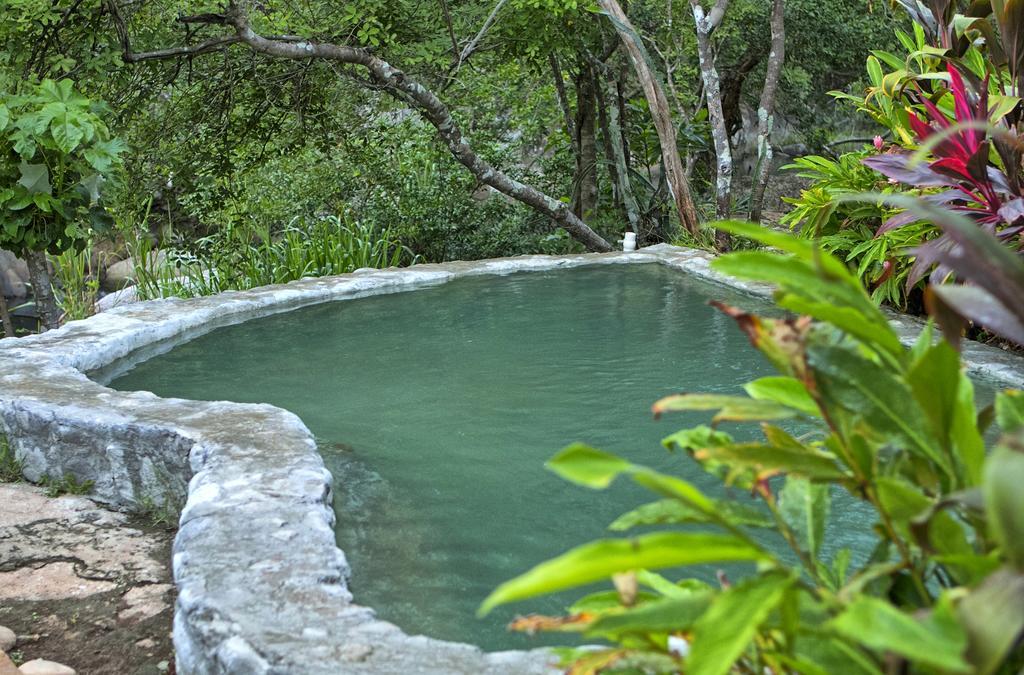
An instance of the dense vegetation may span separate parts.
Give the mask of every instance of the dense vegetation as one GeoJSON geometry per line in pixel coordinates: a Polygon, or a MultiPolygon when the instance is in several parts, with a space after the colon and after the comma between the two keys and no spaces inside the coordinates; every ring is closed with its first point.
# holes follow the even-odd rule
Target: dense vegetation
{"type": "Polygon", "coordinates": [[[105,257],[131,256],[139,297],[204,294],[376,266],[524,253],[608,250],[629,229],[646,245],[662,241],[738,250],[716,259],[721,272],[773,284],[786,319],[761,318],[721,304],[780,374],[750,382],[744,396],[686,394],[655,402],[654,411],[713,410],[712,424],[673,433],[664,444],[759,499],[759,509],[712,500],[686,481],[579,444],[556,454],[549,468],[572,482],[600,490],[626,475],[660,498],[620,517],[611,528],[661,527],[630,538],[596,541],[539,566],[497,589],[483,608],[611,578],[613,589],[583,598],[563,617],[525,617],[518,629],[576,631],[615,646],[565,652],[569,672],[806,673],[1014,673],[1024,666],[1024,502],[1024,398],[1009,389],[979,413],[958,352],[963,333],[1024,346],[1024,142],[1024,1],[865,3],[861,0],[730,0],[677,2],[544,0],[252,3],[245,1],[16,0],[0,5],[0,245],[27,257],[43,327],[92,313],[105,257]],[[843,493],[875,518],[876,548],[867,561],[821,553],[831,500],[843,493]],[[756,563],[749,576],[712,585],[659,575],[652,570],[739,561],[756,563]],[[763,192],[781,154],[804,184],[783,215],[763,192]],[[880,303],[934,318],[916,343],[906,348],[889,325],[880,303]],[[717,427],[723,421],[760,422],[763,440],[741,443],[717,427]],[[773,555],[750,532],[771,529],[789,546],[790,556],[773,555]],[[814,430],[796,437],[782,428],[793,418],[814,430]]]}

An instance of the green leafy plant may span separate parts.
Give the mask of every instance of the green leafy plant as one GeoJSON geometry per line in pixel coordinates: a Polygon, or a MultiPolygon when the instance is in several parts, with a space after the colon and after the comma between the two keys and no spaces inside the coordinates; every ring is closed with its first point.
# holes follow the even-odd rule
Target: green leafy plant
{"type": "Polygon", "coordinates": [[[906,305],[905,282],[913,263],[903,255],[911,248],[936,236],[939,230],[928,223],[919,221],[904,229],[877,233],[883,223],[898,210],[882,202],[861,200],[853,201],[849,197],[880,190],[884,193],[893,193],[893,186],[887,185],[876,172],[864,164],[864,159],[873,155],[865,150],[846,153],[835,159],[819,156],[800,157],[784,168],[796,171],[799,176],[813,182],[796,198],[783,198],[793,208],[780,221],[807,239],[817,239],[824,250],[856,266],[857,275],[863,284],[870,288],[872,297],[876,302],[887,302],[900,308],[906,305]]]}
{"type": "Polygon", "coordinates": [[[90,230],[106,231],[112,222],[102,205],[105,188],[113,176],[126,146],[113,136],[99,115],[104,108],[76,92],[71,81],[44,80],[27,95],[6,96],[0,106],[0,174],[4,187],[0,191],[2,222],[0,229],[0,246],[17,251],[29,250],[59,253],[80,244],[90,230]]]}
{"type": "Polygon", "coordinates": [[[612,530],[659,527],[628,538],[595,541],[542,564],[497,588],[482,604],[483,613],[503,603],[610,579],[614,589],[586,596],[561,617],[526,617],[513,625],[519,629],[572,631],[614,643],[613,647],[566,651],[570,673],[653,672],[722,675],[726,673],[1011,673],[1024,665],[1024,507],[1017,487],[1024,478],[1024,395],[1014,390],[999,393],[993,413],[1003,435],[990,450],[983,439],[992,414],[977,414],[973,387],[953,346],[926,329],[912,346],[906,348],[846,264],[808,241],[748,224],[724,223],[718,226],[781,251],[742,251],[715,260],[717,271],[776,286],[775,303],[795,316],[773,320],[718,303],[779,373],[747,383],[744,395],[680,394],[657,401],[653,412],[708,411],[712,423],[679,431],[664,439],[666,448],[683,452],[721,482],[752,494],[755,504],[709,496],[688,481],[578,443],[562,450],[547,465],[566,480],[591,489],[607,489],[619,477],[630,479],[658,497],[614,521],[612,530]],[[834,499],[874,520],[871,552],[843,550],[826,555],[825,536],[834,499]],[[713,584],[654,571],[709,564],[747,565],[743,578],[713,584]],[[738,440],[719,426],[728,422],[760,424],[761,437],[755,441],[738,440]],[[765,530],[786,544],[784,554],[765,544],[765,530]],[[812,429],[795,436],[791,423],[812,429]]]}
{"type": "Polygon", "coordinates": [[[66,494],[73,495],[85,495],[91,492],[95,484],[94,480],[80,480],[72,474],[65,474],[59,478],[48,476],[43,476],[39,483],[45,490],[46,496],[52,498],[61,496],[66,494]]]}
{"type": "Polygon", "coordinates": [[[309,219],[297,218],[279,233],[228,226],[216,234],[199,240],[193,250],[171,248],[156,250],[150,237],[137,228],[126,228],[126,243],[133,260],[139,295],[145,299],[174,296],[185,297],[208,295],[227,290],[243,290],[265,285],[286,283],[303,278],[344,274],[358,269],[391,267],[416,260],[398,242],[390,231],[379,232],[358,222],[348,222],[337,216],[309,219]]]}
{"type": "Polygon", "coordinates": [[[22,480],[22,462],[15,457],[14,450],[10,446],[5,435],[0,432],[0,482],[16,482],[22,480]]]}
{"type": "Polygon", "coordinates": [[[84,319],[94,314],[100,286],[99,279],[92,269],[93,245],[88,239],[81,250],[70,249],[49,258],[55,270],[57,303],[62,313],[62,322],[84,319]]]}

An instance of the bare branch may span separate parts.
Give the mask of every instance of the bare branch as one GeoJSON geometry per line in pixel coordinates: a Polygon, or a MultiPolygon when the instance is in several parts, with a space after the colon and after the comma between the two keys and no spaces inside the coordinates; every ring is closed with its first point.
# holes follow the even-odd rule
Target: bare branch
{"type": "Polygon", "coordinates": [[[459,55],[457,63],[454,70],[457,72],[462,65],[476,49],[480,41],[495,21],[499,12],[507,0],[498,0],[495,6],[476,35],[462,51],[459,55]]]}

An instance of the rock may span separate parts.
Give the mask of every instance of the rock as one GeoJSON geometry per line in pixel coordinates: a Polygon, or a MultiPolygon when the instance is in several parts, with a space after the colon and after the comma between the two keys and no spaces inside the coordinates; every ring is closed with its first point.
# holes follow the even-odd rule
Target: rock
{"type": "Polygon", "coordinates": [[[124,597],[127,607],[118,614],[119,621],[130,623],[139,622],[154,616],[169,608],[169,603],[163,599],[173,586],[169,584],[149,584],[134,587],[127,592],[124,597]]]}
{"type": "MultiPolygon", "coordinates": [[[[129,257],[123,260],[116,262],[107,267],[102,277],[101,289],[111,292],[120,290],[136,282],[134,259],[129,257]]],[[[148,254],[149,258],[147,269],[153,269],[166,264],[166,254],[162,251],[152,251],[148,254]]]]}
{"type": "Polygon", "coordinates": [[[13,631],[0,625],[0,652],[9,652],[13,649],[17,642],[17,636],[13,631]]]}
{"type": "Polygon", "coordinates": [[[138,292],[136,286],[130,286],[108,294],[99,299],[95,304],[95,308],[97,312],[104,312],[119,306],[135,303],[139,301],[138,292]]]}
{"type": "Polygon", "coordinates": [[[106,268],[101,281],[101,289],[109,291],[115,291],[120,290],[134,283],[135,279],[134,263],[131,257],[115,263],[106,268]]]}
{"type": "MultiPolygon", "coordinates": [[[[113,590],[119,586],[167,587],[168,575],[161,557],[163,542],[129,525],[127,515],[106,511],[82,496],[46,497],[44,490],[24,483],[0,483],[0,607],[8,600],[54,600],[79,598],[113,590]]],[[[38,621],[32,630],[42,630],[38,621]]],[[[131,596],[150,597],[141,592],[131,596]]],[[[116,627],[111,619],[110,629],[116,627]]]]}
{"type": "Polygon", "coordinates": [[[54,662],[41,659],[35,659],[21,665],[19,669],[22,675],[76,675],[76,671],[68,666],[54,662]]]}
{"type": "Polygon", "coordinates": [[[93,579],[85,579],[78,575],[75,562],[55,562],[53,563],[22,567],[9,572],[0,572],[0,600],[58,600],[66,598],[79,598],[116,589],[115,582],[93,579]]]}
{"type": "Polygon", "coordinates": [[[4,652],[5,651],[0,650],[0,675],[21,675],[21,672],[4,652]]]}
{"type": "Polygon", "coordinates": [[[0,250],[0,292],[9,297],[22,297],[28,294],[27,284],[29,280],[29,274],[27,264],[8,251],[0,250]]]}
{"type": "Polygon", "coordinates": [[[150,638],[145,638],[135,642],[135,647],[141,649],[148,650],[152,649],[156,647],[157,643],[154,639],[150,638]]]}

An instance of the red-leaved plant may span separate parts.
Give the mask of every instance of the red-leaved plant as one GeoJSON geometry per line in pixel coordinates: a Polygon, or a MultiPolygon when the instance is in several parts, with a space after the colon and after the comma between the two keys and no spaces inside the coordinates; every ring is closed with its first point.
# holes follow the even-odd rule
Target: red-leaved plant
{"type": "MultiPolygon", "coordinates": [[[[955,119],[951,120],[920,88],[911,94],[920,104],[926,116],[911,110],[909,120],[920,146],[930,149],[931,161],[924,161],[912,153],[902,150],[865,158],[863,163],[896,182],[922,189],[945,188],[922,196],[927,202],[967,217],[980,228],[1020,251],[1020,237],[1024,227],[1024,201],[1020,181],[1020,142],[1013,130],[990,120],[987,78],[970,89],[956,67],[949,65],[948,72],[955,119]],[[993,146],[1000,161],[992,161],[993,146]]],[[[948,261],[959,255],[959,243],[945,231],[941,235],[912,250],[916,258],[908,278],[908,290],[933,268],[932,282],[942,282],[955,271],[948,261]]],[[[878,234],[922,220],[919,210],[909,209],[887,220],[878,230],[878,234]]]]}

